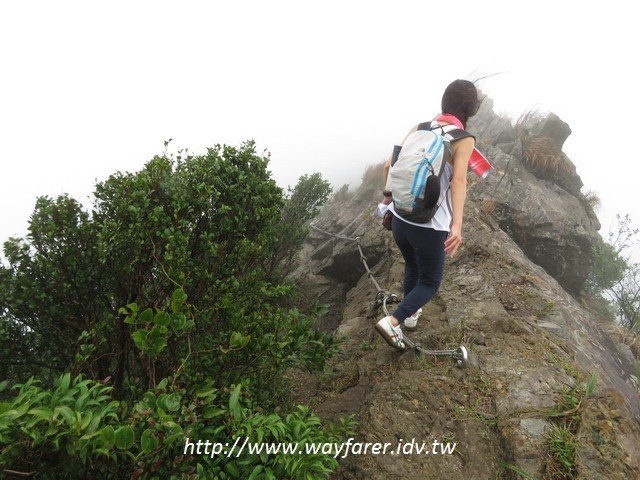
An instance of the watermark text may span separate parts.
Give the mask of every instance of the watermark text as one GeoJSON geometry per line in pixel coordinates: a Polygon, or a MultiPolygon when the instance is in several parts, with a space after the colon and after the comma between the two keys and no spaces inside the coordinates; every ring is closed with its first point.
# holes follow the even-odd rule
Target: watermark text
{"type": "Polygon", "coordinates": [[[247,437],[238,437],[232,442],[212,442],[208,440],[198,440],[186,438],[183,451],[183,455],[205,455],[211,458],[222,456],[229,458],[240,458],[243,454],[250,455],[329,455],[336,459],[341,458],[343,459],[350,455],[454,455],[458,443],[450,442],[443,442],[439,440],[420,441],[413,439],[405,441],[401,439],[395,444],[387,442],[360,442],[352,438],[340,443],[326,442],[322,443],[266,442],[261,443],[253,442],[247,437]]]}

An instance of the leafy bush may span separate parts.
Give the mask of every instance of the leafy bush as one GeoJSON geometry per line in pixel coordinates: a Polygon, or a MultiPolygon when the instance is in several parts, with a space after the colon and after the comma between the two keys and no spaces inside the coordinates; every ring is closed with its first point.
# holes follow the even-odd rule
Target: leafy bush
{"type": "MultiPolygon", "coordinates": [[[[110,449],[116,433],[112,425],[118,421],[117,411],[119,403],[110,397],[111,388],[97,382],[77,376],[74,380],[68,373],[60,377],[51,391],[41,388],[39,380],[33,378],[25,383],[14,387],[18,392],[11,402],[0,404],[0,465],[10,468],[12,472],[32,473],[37,471],[44,478],[59,478],[77,475],[82,470],[78,465],[83,466],[86,473],[89,463],[111,458],[110,449]]],[[[119,429],[118,436],[123,435],[119,429]]]]}
{"type": "Polygon", "coordinates": [[[307,225],[318,213],[321,207],[327,200],[332,190],[330,184],[322,179],[320,174],[303,175],[293,190],[289,190],[285,204],[282,210],[281,219],[274,227],[272,234],[280,240],[272,247],[271,258],[267,265],[267,270],[275,280],[280,281],[290,274],[296,263],[296,256],[291,254],[301,248],[309,232],[307,225]]]}
{"type": "Polygon", "coordinates": [[[302,177],[295,189],[286,196],[270,177],[267,157],[257,156],[252,141],[239,147],[217,146],[201,156],[156,156],[137,173],[117,173],[97,185],[91,213],[67,196],[38,199],[26,239],[10,239],[4,247],[7,264],[0,264],[0,363],[11,381],[25,382],[14,387],[15,396],[0,392],[8,402],[0,405],[0,463],[8,470],[36,473],[38,478],[123,477],[166,478],[203,472],[209,477],[320,478],[336,466],[333,460],[324,456],[212,458],[189,458],[180,453],[185,437],[219,442],[245,435],[266,440],[332,439],[334,434],[320,425],[319,420],[304,409],[284,416],[273,413],[280,403],[283,372],[292,364],[318,370],[335,350],[334,338],[311,328],[321,309],[303,312],[291,307],[295,287],[283,281],[306,234],[306,225],[331,191],[318,174],[302,177]],[[44,389],[56,379],[52,390],[44,389]]]}
{"type": "Polygon", "coordinates": [[[211,454],[189,446],[188,442],[231,443],[237,438],[246,438],[257,444],[264,442],[335,443],[352,430],[352,421],[347,421],[339,427],[324,428],[317,417],[302,407],[285,416],[260,413],[252,403],[250,393],[240,385],[219,390],[211,384],[202,384],[187,390],[164,378],[155,389],[146,392],[131,408],[110,396],[111,388],[95,381],[65,374],[59,378],[53,390],[44,390],[36,379],[14,387],[18,392],[12,402],[0,404],[0,463],[6,474],[32,475],[36,478],[50,479],[65,478],[112,478],[126,475],[132,478],[176,478],[198,474],[199,478],[325,478],[337,465],[336,460],[321,453],[295,456],[281,452],[237,455],[211,454]]]}
{"type": "Polygon", "coordinates": [[[594,261],[586,285],[586,293],[595,294],[602,294],[609,299],[615,313],[616,320],[631,332],[637,329],[640,324],[640,264],[633,255],[637,250],[639,239],[640,229],[633,227],[630,215],[617,215],[617,222],[615,227],[609,234],[607,240],[594,250],[594,261]]]}
{"type": "MultiPolygon", "coordinates": [[[[178,367],[189,350],[200,359],[191,365],[205,375],[223,375],[225,382],[247,368],[270,376],[269,370],[278,367],[304,339],[290,337],[307,330],[308,323],[298,313],[285,310],[293,287],[283,283],[283,276],[303,242],[305,225],[328,195],[328,186],[317,174],[303,178],[288,198],[271,178],[267,168],[269,158],[256,155],[251,141],[239,148],[216,146],[200,157],[155,157],[138,173],[118,173],[96,186],[93,210],[87,214],[78,202],[64,195],[55,199],[39,198],[30,221],[28,239],[11,239],[4,245],[8,266],[0,265],[0,340],[2,344],[0,364],[22,381],[34,374],[51,379],[69,369],[97,378],[111,377],[118,396],[124,395],[125,384],[135,377],[148,384],[151,375],[164,377],[178,367]],[[168,355],[155,360],[155,373],[135,354],[134,343],[142,341],[142,331],[132,340],[131,325],[123,322],[122,306],[137,303],[159,311],[170,311],[172,292],[178,287],[189,297],[192,311],[197,312],[199,321],[192,326],[190,340],[167,337],[168,355]],[[225,348],[232,332],[252,336],[252,342],[227,360],[226,369],[219,369],[215,353],[225,348]]],[[[160,325],[148,334],[157,335],[160,325]]]]}
{"type": "Polygon", "coordinates": [[[584,288],[591,293],[600,293],[613,287],[623,276],[628,266],[626,262],[611,244],[603,242],[598,245],[593,247],[593,262],[584,288]]]}

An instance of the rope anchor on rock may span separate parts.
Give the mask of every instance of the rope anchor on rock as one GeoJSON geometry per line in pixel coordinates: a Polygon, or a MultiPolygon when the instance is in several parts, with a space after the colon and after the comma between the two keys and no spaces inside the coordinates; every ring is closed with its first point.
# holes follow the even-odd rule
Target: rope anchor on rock
{"type": "MultiPolygon", "coordinates": [[[[390,315],[387,305],[390,303],[400,303],[398,296],[381,288],[373,275],[367,263],[362,247],[359,236],[353,238],[334,234],[321,229],[311,223],[312,228],[324,234],[339,239],[356,242],[360,255],[360,259],[364,266],[368,276],[371,280],[377,290],[374,300],[370,305],[374,310],[382,307],[386,315],[390,315]]],[[[422,348],[419,344],[414,342],[405,335],[403,335],[404,342],[417,353],[435,356],[450,356],[457,366],[462,367],[466,366],[469,358],[467,348],[461,344],[457,349],[432,350],[422,348]]]]}

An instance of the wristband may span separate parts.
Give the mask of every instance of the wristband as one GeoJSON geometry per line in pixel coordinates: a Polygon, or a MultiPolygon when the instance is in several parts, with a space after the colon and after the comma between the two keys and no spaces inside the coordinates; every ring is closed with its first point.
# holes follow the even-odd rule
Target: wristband
{"type": "Polygon", "coordinates": [[[392,192],[382,190],[384,191],[382,192],[384,197],[392,197],[392,192]]]}

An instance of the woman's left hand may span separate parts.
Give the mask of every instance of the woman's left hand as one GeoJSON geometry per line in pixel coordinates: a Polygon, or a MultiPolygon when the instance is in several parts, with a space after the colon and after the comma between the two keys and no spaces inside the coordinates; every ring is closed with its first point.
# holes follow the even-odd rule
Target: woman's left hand
{"type": "Polygon", "coordinates": [[[453,257],[456,253],[462,242],[462,225],[453,224],[447,239],[444,245],[445,252],[448,256],[453,257]]]}

